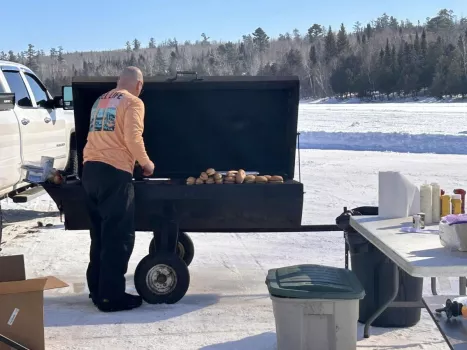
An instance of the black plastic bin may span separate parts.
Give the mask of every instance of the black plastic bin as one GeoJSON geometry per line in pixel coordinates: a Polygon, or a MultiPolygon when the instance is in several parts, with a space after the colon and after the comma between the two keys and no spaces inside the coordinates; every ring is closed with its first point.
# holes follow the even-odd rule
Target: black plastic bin
{"type": "MultiPolygon", "coordinates": [[[[337,225],[344,230],[345,239],[348,246],[350,254],[351,268],[363,286],[365,291],[365,297],[359,302],[359,322],[365,323],[378,308],[390,298],[394,289],[392,284],[393,278],[393,262],[388,258],[373,245],[350,226],[349,220],[351,215],[378,215],[378,207],[358,207],[344,212],[336,220],[337,225]]],[[[387,308],[371,325],[378,327],[409,327],[418,323],[421,316],[421,308],[387,308]]],[[[395,301],[420,301],[422,296],[423,286],[423,278],[412,277],[399,268],[399,291],[395,301]]]]}

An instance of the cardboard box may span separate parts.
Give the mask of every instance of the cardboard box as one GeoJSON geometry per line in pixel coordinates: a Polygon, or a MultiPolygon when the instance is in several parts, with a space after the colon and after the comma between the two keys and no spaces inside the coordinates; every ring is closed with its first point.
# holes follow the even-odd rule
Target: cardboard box
{"type": "MultiPolygon", "coordinates": [[[[32,350],[45,350],[44,325],[43,291],[53,289],[66,287],[69,285],[53,276],[40,278],[26,279],[24,260],[24,255],[17,255],[13,256],[0,256],[0,334],[32,350]]],[[[0,350],[12,350],[10,346],[0,342],[0,350]]]]}

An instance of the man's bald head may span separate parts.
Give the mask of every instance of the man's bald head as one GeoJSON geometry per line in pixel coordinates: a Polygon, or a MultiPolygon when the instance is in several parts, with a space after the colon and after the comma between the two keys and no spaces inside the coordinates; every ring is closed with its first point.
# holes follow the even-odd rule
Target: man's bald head
{"type": "Polygon", "coordinates": [[[143,74],[139,68],[132,66],[124,68],[119,77],[117,85],[117,89],[126,89],[135,96],[139,96],[141,92],[143,84],[143,74]]]}

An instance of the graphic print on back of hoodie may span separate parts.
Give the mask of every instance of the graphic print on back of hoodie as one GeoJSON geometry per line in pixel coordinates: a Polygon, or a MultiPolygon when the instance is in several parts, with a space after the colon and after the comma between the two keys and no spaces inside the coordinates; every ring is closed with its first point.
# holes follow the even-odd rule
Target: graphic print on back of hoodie
{"type": "Polygon", "coordinates": [[[115,131],[116,118],[117,112],[117,108],[122,100],[123,94],[118,92],[111,92],[101,96],[101,97],[97,99],[92,108],[91,113],[89,132],[100,131],[115,131]]]}

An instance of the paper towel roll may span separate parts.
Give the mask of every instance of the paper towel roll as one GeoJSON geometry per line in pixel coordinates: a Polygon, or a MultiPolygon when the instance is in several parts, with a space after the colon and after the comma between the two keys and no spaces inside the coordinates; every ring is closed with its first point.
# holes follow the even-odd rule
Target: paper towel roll
{"type": "Polygon", "coordinates": [[[420,186],[420,211],[424,213],[425,213],[425,224],[429,225],[430,224],[432,223],[432,210],[433,212],[432,203],[433,198],[432,191],[432,186],[428,184],[425,184],[420,186]]]}
{"type": "Polygon", "coordinates": [[[440,185],[436,183],[431,183],[432,189],[432,222],[436,224],[440,223],[441,217],[441,192],[440,185]]]}
{"type": "Polygon", "coordinates": [[[379,172],[378,216],[385,218],[404,218],[416,214],[420,211],[420,192],[417,186],[413,184],[404,176],[399,172],[390,171],[386,172],[379,172]]]}

